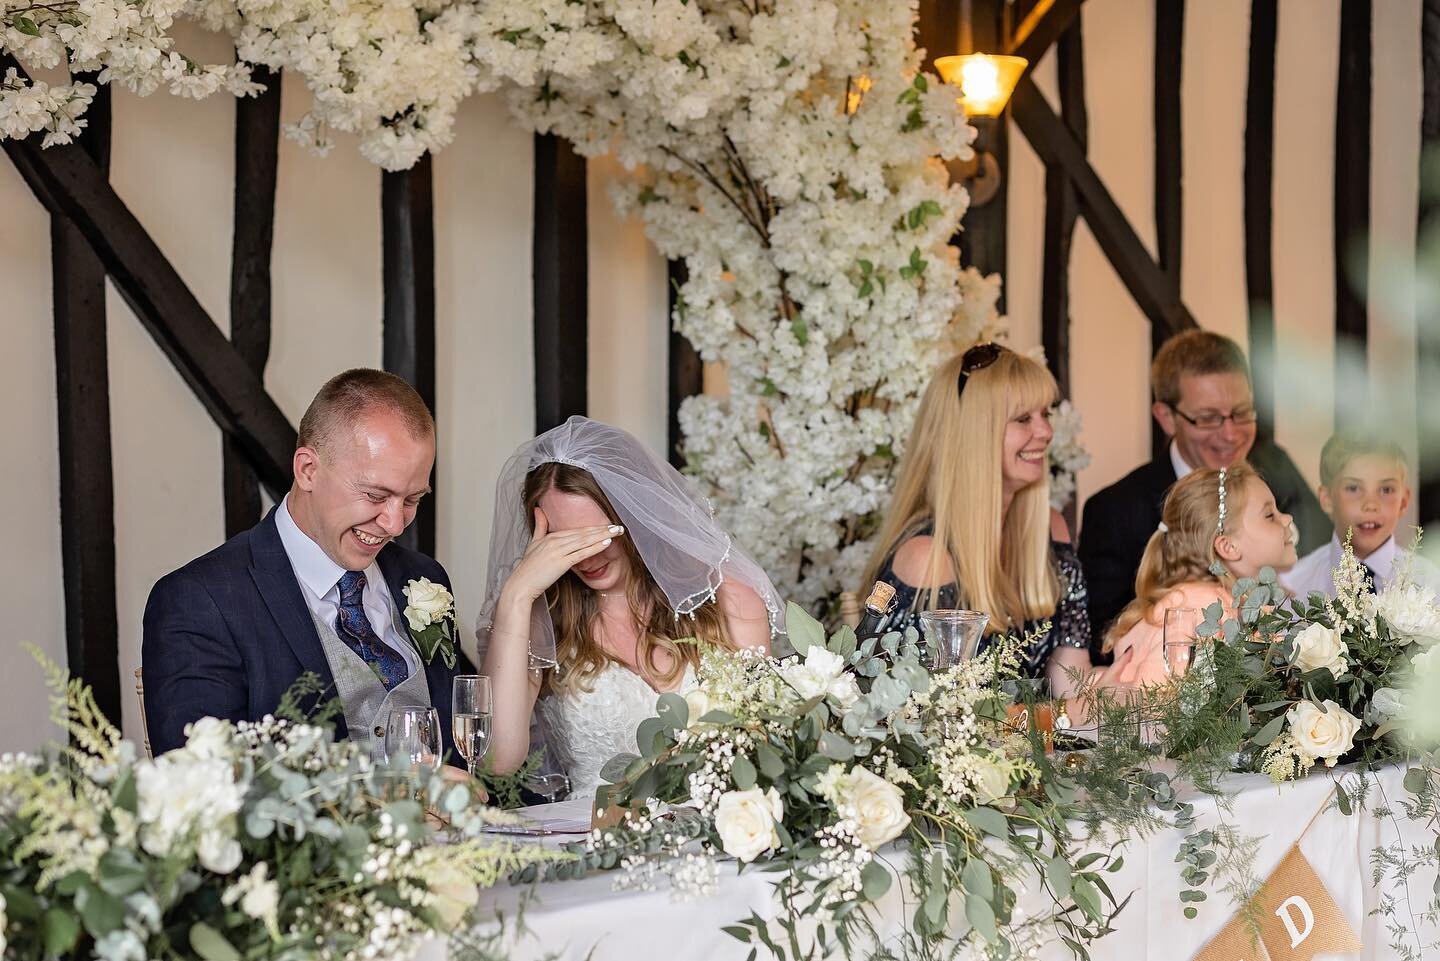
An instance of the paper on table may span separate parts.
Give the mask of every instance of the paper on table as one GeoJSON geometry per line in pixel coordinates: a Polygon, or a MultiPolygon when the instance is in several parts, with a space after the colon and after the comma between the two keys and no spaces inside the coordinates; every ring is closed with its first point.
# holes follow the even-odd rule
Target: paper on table
{"type": "Polygon", "coordinates": [[[515,809],[514,813],[524,819],[524,826],[517,827],[502,825],[491,826],[486,829],[498,833],[525,834],[587,834],[591,829],[591,802],[586,798],[577,798],[564,801],[515,809]]]}

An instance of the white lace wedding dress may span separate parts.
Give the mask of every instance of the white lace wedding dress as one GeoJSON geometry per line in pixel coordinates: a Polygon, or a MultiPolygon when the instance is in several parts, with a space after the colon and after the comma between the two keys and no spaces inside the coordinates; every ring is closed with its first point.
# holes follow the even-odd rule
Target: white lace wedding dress
{"type": "MultiPolygon", "coordinates": [[[[655,715],[656,702],[660,695],[641,677],[624,666],[611,661],[594,679],[590,692],[550,694],[536,702],[551,759],[571,780],[571,797],[592,797],[602,782],[600,771],[608,760],[621,753],[637,754],[636,728],[642,721],[655,715]]],[[[687,668],[676,693],[684,693],[695,684],[694,670],[687,668]]]]}

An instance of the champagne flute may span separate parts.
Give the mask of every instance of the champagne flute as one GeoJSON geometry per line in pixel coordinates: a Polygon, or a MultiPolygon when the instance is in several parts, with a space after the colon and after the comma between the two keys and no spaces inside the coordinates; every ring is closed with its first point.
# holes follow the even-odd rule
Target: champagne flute
{"type": "Polygon", "coordinates": [[[466,761],[468,770],[472,778],[476,775],[478,766],[488,750],[490,740],[492,708],[490,678],[482,675],[461,675],[454,678],[452,706],[452,733],[458,751],[466,761]]]}
{"type": "Polygon", "coordinates": [[[408,707],[391,710],[384,735],[384,756],[395,767],[406,767],[417,773],[424,771],[433,772],[439,769],[441,762],[441,733],[438,712],[433,708],[408,707]]]}
{"type": "Polygon", "coordinates": [[[1196,608],[1167,608],[1164,615],[1163,632],[1163,654],[1167,673],[1174,678],[1184,677],[1194,663],[1199,642],[1198,629],[1204,618],[1203,612],[1196,608]]]}

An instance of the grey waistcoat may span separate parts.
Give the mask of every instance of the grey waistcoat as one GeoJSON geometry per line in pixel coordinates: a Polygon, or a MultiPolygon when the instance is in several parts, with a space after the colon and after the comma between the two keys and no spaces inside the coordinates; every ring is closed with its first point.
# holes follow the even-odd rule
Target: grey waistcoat
{"type": "MultiPolygon", "coordinates": [[[[333,626],[324,623],[311,614],[333,677],[351,739],[367,748],[375,760],[382,759],[385,728],[391,711],[400,708],[432,706],[423,661],[419,670],[387,692],[372,668],[339,637],[333,626]]],[[[397,618],[395,627],[402,639],[409,637],[404,624],[397,618]]]]}

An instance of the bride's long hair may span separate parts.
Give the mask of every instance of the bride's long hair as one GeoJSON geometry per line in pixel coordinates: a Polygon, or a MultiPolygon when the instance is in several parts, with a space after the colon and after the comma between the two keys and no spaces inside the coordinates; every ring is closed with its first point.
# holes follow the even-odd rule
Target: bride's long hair
{"type": "MultiPolygon", "coordinates": [[[[700,646],[677,642],[690,637],[709,644],[731,647],[728,629],[718,601],[707,602],[689,615],[679,619],[649,571],[630,537],[622,537],[617,541],[628,562],[630,574],[625,590],[632,618],[640,630],[637,658],[642,675],[658,688],[672,688],[688,667],[699,667],[700,646]]],[[[615,658],[605,652],[594,634],[601,613],[597,592],[584,585],[573,571],[567,571],[546,593],[546,602],[555,626],[557,668],[547,673],[546,687],[569,692],[590,691],[594,678],[615,658]]],[[[527,473],[523,493],[524,512],[533,533],[534,514],[541,498],[552,490],[565,494],[585,496],[599,506],[613,525],[624,523],[589,471],[567,464],[547,461],[527,473]]]]}

